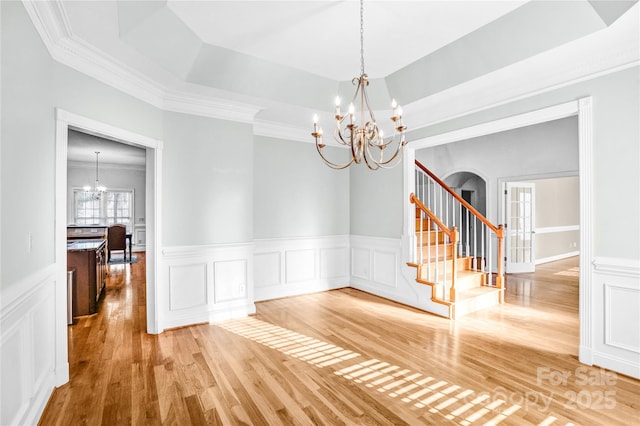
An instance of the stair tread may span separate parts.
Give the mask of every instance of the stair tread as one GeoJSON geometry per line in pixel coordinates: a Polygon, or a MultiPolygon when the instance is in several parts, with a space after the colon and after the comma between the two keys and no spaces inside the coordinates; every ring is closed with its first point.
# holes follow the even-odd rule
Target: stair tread
{"type": "MultiPolygon", "coordinates": [[[[480,277],[484,275],[484,273],[479,271],[471,270],[458,270],[457,273],[456,278],[458,281],[473,277],[480,277]]],[[[421,281],[430,283],[436,285],[441,285],[444,283],[435,283],[432,281],[424,279],[421,279],[421,281]]],[[[438,271],[438,281],[442,280],[444,275],[441,271],[438,271]]],[[[451,271],[447,271],[447,282],[451,282],[450,272],[451,271]]]]}
{"type": "MultiPolygon", "coordinates": [[[[456,278],[461,279],[459,278],[464,278],[472,276],[480,276],[484,274],[484,273],[480,271],[470,270],[458,270],[457,273],[456,278]]],[[[438,274],[440,278],[444,275],[441,269],[440,271],[439,269],[438,274]]],[[[452,272],[449,269],[446,271],[447,273],[448,278],[452,272]]]]}
{"type": "Polygon", "coordinates": [[[456,292],[456,298],[457,302],[483,295],[485,294],[498,292],[502,290],[496,287],[486,286],[479,286],[456,292]]]}

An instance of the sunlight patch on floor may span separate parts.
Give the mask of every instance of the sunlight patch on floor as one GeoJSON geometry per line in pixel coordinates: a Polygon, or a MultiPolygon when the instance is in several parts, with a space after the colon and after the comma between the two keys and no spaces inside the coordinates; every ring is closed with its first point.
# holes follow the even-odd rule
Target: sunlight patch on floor
{"type": "Polygon", "coordinates": [[[252,318],[244,318],[244,319],[225,322],[217,325],[234,333],[279,351],[285,354],[304,361],[310,364],[323,367],[354,358],[361,355],[348,350],[292,331],[287,329],[252,318]]]}
{"type": "MultiPolygon", "coordinates": [[[[376,359],[371,359],[358,362],[335,371],[334,374],[357,384],[371,389],[419,409],[425,409],[424,415],[436,414],[465,426],[475,424],[496,425],[506,420],[512,415],[525,407],[515,403],[505,394],[505,398],[498,398],[495,392],[478,392],[404,368],[376,359]]],[[[231,332],[321,368],[360,357],[360,354],[308,336],[250,317],[222,322],[216,325],[231,332]]],[[[539,424],[546,426],[556,424],[557,417],[550,415],[539,424]]]]}
{"type": "Polygon", "coordinates": [[[561,271],[555,272],[554,275],[566,276],[573,277],[579,277],[579,267],[574,267],[561,271]]]}

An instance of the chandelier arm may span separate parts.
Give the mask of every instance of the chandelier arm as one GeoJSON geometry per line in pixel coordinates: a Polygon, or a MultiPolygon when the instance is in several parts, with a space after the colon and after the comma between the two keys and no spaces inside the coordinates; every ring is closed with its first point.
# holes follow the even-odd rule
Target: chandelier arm
{"type": "Polygon", "coordinates": [[[401,143],[397,148],[393,156],[387,160],[383,162],[379,163],[379,166],[383,168],[388,169],[396,167],[401,161],[403,156],[404,150],[406,143],[401,143]],[[393,163],[394,161],[395,159],[395,163],[393,163]]]}
{"type": "MultiPolygon", "coordinates": [[[[390,168],[395,167],[397,163],[390,167],[386,167],[390,164],[397,158],[399,154],[404,152],[404,147],[407,143],[402,139],[399,141],[394,153],[388,160],[384,160],[384,156],[385,148],[389,146],[393,140],[395,142],[396,136],[395,134],[393,138],[389,142],[385,144],[376,144],[371,142],[367,144],[367,151],[368,157],[371,157],[374,162],[380,167],[386,168],[390,168]],[[373,155],[370,149],[372,147],[380,149],[380,160],[375,160],[373,155]]],[[[401,154],[400,159],[403,158],[401,154]]]]}
{"type": "Polygon", "coordinates": [[[377,161],[373,160],[370,161],[367,155],[364,155],[365,163],[370,170],[376,170],[380,168],[380,164],[377,161]],[[372,166],[371,162],[373,162],[374,166],[372,166]]]}
{"type": "MultiPolygon", "coordinates": [[[[345,140],[343,134],[343,129],[340,127],[342,122],[344,119],[339,122],[338,121],[336,127],[334,130],[334,139],[339,143],[346,146],[350,146],[352,142],[345,140]]],[[[345,125],[344,130],[347,130],[348,126],[349,125],[345,125]]]]}
{"type": "MultiPolygon", "coordinates": [[[[364,86],[363,85],[362,91],[363,97],[362,95],[363,101],[363,106],[362,104],[363,110],[363,114],[364,112],[364,108],[366,105],[367,110],[372,121],[372,122],[376,123],[377,122],[375,118],[374,112],[369,103],[369,100],[367,92],[364,86]]],[[[366,79],[366,74],[365,77],[366,79]]]]}
{"type": "Polygon", "coordinates": [[[322,148],[317,144],[316,143],[316,147],[319,154],[325,163],[326,164],[330,167],[334,169],[339,170],[344,169],[348,167],[354,162],[354,158],[352,156],[352,159],[348,162],[344,164],[337,164],[332,162],[326,158],[322,151],[322,148]]]}
{"type": "Polygon", "coordinates": [[[394,131],[394,135],[393,136],[389,138],[387,142],[383,142],[382,144],[374,145],[373,146],[381,147],[385,148],[388,147],[393,144],[398,144],[402,143],[402,139],[399,141],[397,141],[398,133],[397,131],[394,131]]]}

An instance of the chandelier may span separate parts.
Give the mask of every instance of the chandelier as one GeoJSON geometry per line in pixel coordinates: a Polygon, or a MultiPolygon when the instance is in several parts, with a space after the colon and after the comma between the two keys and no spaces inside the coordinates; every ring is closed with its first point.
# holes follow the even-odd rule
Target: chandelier
{"type": "Polygon", "coordinates": [[[87,196],[93,199],[99,199],[102,194],[106,191],[106,187],[99,184],[98,167],[98,157],[101,152],[95,152],[96,156],[96,176],[95,185],[93,188],[88,185],[83,187],[84,190],[87,196]]]}
{"type": "Polygon", "coordinates": [[[335,169],[343,169],[349,167],[352,163],[360,164],[363,160],[369,169],[374,170],[381,168],[391,168],[400,163],[406,142],[405,137],[406,128],[402,119],[402,108],[392,99],[392,120],[394,131],[393,136],[385,139],[383,131],[378,125],[373,112],[369,104],[366,88],[370,83],[364,69],[364,39],[363,0],[360,0],[360,54],[361,72],[359,77],[355,77],[351,82],[357,87],[352,101],[349,105],[347,114],[341,116],[340,103],[340,98],[336,96],[334,138],[338,144],[350,148],[351,152],[351,159],[343,164],[331,162],[324,154],[323,131],[319,125],[317,113],[313,118],[314,130],[311,134],[315,139],[317,151],[326,164],[335,169]],[[355,103],[359,103],[359,123],[355,118],[355,103]]]}

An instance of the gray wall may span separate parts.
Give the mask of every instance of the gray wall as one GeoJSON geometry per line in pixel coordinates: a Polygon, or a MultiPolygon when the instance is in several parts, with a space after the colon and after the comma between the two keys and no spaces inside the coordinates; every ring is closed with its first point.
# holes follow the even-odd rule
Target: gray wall
{"type": "MultiPolygon", "coordinates": [[[[254,146],[254,236],[258,239],[290,237],[303,237],[323,235],[344,235],[350,233],[349,170],[336,171],[325,165],[320,159],[314,144],[280,140],[266,137],[256,136],[254,146]]],[[[327,155],[334,154],[334,149],[327,147],[327,155]]]]}
{"type": "Polygon", "coordinates": [[[246,242],[253,239],[253,138],[251,125],[177,113],[164,113],[163,204],[163,231],[164,245],[171,246],[205,245],[219,243],[246,242]]]}
{"type": "Polygon", "coordinates": [[[578,176],[535,180],[527,181],[535,184],[535,219],[536,237],[535,257],[537,261],[577,252],[579,245],[579,230],[569,230],[558,232],[543,233],[544,228],[579,226],[580,222],[579,189],[579,180],[578,176]]]}
{"type": "Polygon", "coordinates": [[[402,192],[403,172],[401,165],[393,169],[382,169],[372,172],[363,165],[350,168],[350,208],[351,212],[350,219],[351,235],[357,235],[394,238],[399,238],[402,232],[403,208],[404,201],[402,192]]]}
{"type": "Polygon", "coordinates": [[[576,176],[570,177],[556,178],[535,180],[529,181],[536,185],[536,209],[535,213],[536,223],[536,227],[547,227],[579,225],[579,178],[576,176]]]}
{"type": "Polygon", "coordinates": [[[1,220],[2,236],[0,289],[6,289],[18,280],[43,268],[54,262],[54,139],[55,129],[53,109],[54,100],[53,85],[53,63],[20,2],[2,2],[1,41],[2,62],[1,83],[2,90],[1,121],[1,220]],[[32,249],[28,251],[27,242],[31,233],[32,249]]]}
{"type": "Polygon", "coordinates": [[[578,129],[576,116],[568,118],[484,136],[416,151],[416,159],[440,177],[463,171],[470,171],[482,177],[487,182],[487,218],[496,224],[500,223],[499,208],[500,197],[498,196],[501,181],[522,180],[523,176],[531,177],[563,173],[576,174],[578,169],[578,129]]]}
{"type": "Polygon", "coordinates": [[[252,125],[177,113],[165,112],[52,60],[20,2],[2,2],[2,156],[1,160],[2,262],[0,286],[4,288],[54,262],[54,223],[55,107],[152,138],[164,141],[163,164],[162,225],[164,246],[187,246],[250,241],[254,238],[274,238],[292,236],[349,234],[349,172],[335,172],[320,163],[311,145],[272,140],[258,140],[259,158],[271,156],[278,151],[279,171],[270,170],[264,162],[254,162],[254,139],[252,125]],[[281,221],[278,205],[269,202],[298,194],[289,201],[290,220],[281,221]],[[255,199],[260,217],[255,218],[259,230],[254,232],[254,186],[261,192],[255,199]],[[28,233],[32,234],[33,248],[29,254],[26,245],[28,233]],[[285,171],[287,167],[294,167],[295,173],[285,171]]]}

